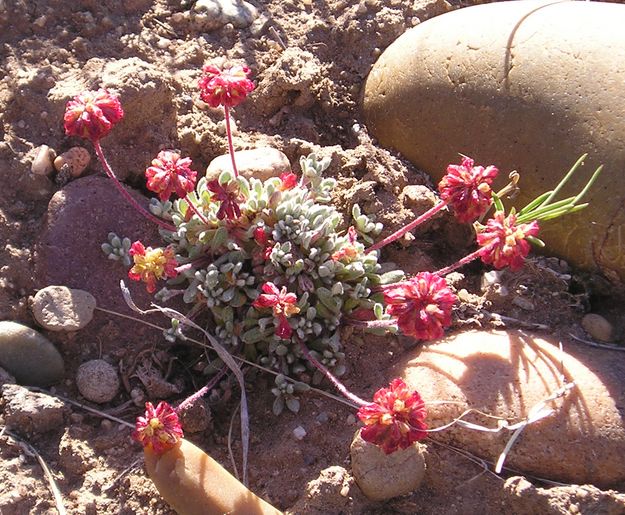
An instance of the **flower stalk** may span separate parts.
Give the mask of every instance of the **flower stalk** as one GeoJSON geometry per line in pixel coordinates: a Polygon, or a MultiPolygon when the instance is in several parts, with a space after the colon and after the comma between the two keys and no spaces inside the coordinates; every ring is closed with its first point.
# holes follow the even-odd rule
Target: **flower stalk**
{"type": "Polygon", "coordinates": [[[104,154],[99,140],[95,138],[92,142],[98,158],[106,174],[112,181],[115,187],[122,196],[141,214],[146,218],[166,230],[174,232],[177,228],[173,225],[168,223],[152,214],[139,204],[125,188],[121,184],[119,180],[114,173],[107,160],[104,154]]]}
{"type": "Polygon", "coordinates": [[[360,406],[365,406],[370,403],[366,401],[354,394],[337,378],[322,364],[312,355],[303,341],[298,340],[299,346],[302,353],[310,363],[318,369],[332,384],[343,396],[360,406]]]}

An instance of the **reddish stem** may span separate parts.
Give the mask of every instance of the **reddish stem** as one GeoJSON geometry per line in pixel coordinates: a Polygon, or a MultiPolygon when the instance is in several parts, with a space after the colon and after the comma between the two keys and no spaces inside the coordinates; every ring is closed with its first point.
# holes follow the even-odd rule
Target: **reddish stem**
{"type": "Polygon", "coordinates": [[[435,274],[442,276],[448,274],[462,266],[474,260],[491,251],[499,242],[494,242],[484,247],[482,247],[471,253],[450,266],[446,267],[435,272],[435,274]]]}
{"type": "Polygon", "coordinates": [[[176,409],[176,412],[179,413],[189,406],[192,406],[196,401],[207,393],[213,388],[214,388],[219,381],[225,374],[228,368],[225,364],[215,376],[206,385],[196,392],[181,402],[176,409]]]}
{"type": "Polygon", "coordinates": [[[299,340],[300,349],[308,361],[309,361],[336,387],[338,391],[348,399],[361,406],[372,404],[369,402],[365,401],[348,390],[346,386],[341,383],[327,368],[314,358],[306,346],[303,341],[299,340]]]}
{"type": "Polygon", "coordinates": [[[437,204],[408,224],[402,227],[392,234],[367,249],[364,253],[369,253],[375,250],[377,250],[395,241],[407,233],[426,221],[448,204],[444,201],[439,201],[437,204]]]}
{"type": "Polygon", "coordinates": [[[151,221],[157,224],[161,227],[169,231],[176,232],[176,227],[153,215],[138,203],[127,190],[123,187],[110,166],[103,153],[99,140],[93,140],[93,145],[97,156],[100,161],[107,176],[112,180],[114,185],[120,194],[139,212],[145,217],[151,221]]]}
{"type": "Polygon", "coordinates": [[[239,174],[236,166],[232,136],[230,121],[229,111],[229,107],[226,105],[224,105],[224,109],[225,117],[227,138],[230,157],[232,162],[232,166],[235,178],[239,176],[239,174]]]}
{"type": "Polygon", "coordinates": [[[211,225],[209,221],[207,219],[196,207],[189,198],[189,197],[188,193],[185,197],[185,200],[190,208],[200,219],[203,223],[207,225],[211,225]]]}

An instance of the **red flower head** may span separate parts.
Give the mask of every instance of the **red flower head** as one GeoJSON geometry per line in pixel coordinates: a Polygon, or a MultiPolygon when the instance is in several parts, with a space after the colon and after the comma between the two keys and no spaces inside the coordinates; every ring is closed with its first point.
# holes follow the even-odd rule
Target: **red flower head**
{"type": "Polygon", "coordinates": [[[361,430],[361,437],[366,441],[381,447],[385,454],[389,454],[399,449],[405,449],[409,447],[415,442],[427,437],[425,420],[426,412],[423,400],[417,392],[410,392],[403,380],[396,378],[390,383],[389,388],[382,388],[376,392],[371,403],[361,407],[358,412],[359,419],[366,425],[361,430]]]}
{"type": "Polygon", "coordinates": [[[506,217],[504,212],[498,211],[486,224],[477,235],[477,242],[485,251],[481,256],[482,261],[499,269],[507,267],[514,271],[522,268],[525,258],[531,249],[527,236],[536,236],[539,230],[538,222],[534,221],[527,224],[516,224],[516,214],[511,214],[506,217]]]}
{"type": "Polygon", "coordinates": [[[174,254],[173,248],[169,247],[164,249],[160,248],[153,249],[149,247],[146,249],[140,241],[135,241],[130,248],[129,254],[133,257],[134,265],[128,272],[128,277],[133,280],[138,281],[142,281],[146,283],[146,289],[149,293],[153,293],[156,289],[156,280],[176,277],[177,273],[176,269],[177,263],[174,254]]]}
{"type": "Polygon", "coordinates": [[[482,216],[488,209],[492,202],[491,191],[491,185],[499,170],[492,165],[485,168],[481,166],[474,166],[473,158],[463,157],[461,165],[451,165],[447,166],[447,173],[439,183],[439,190],[441,199],[451,205],[458,220],[465,223],[470,223],[482,216]]]}
{"type": "Polygon", "coordinates": [[[142,444],[145,449],[148,449],[159,455],[174,447],[184,435],[177,414],[167,402],[160,401],[155,409],[151,402],[146,402],[145,416],[136,418],[135,430],[132,434],[132,438],[142,444]]]}
{"type": "Polygon", "coordinates": [[[239,203],[243,201],[237,182],[231,181],[226,185],[221,185],[217,179],[207,182],[207,189],[213,193],[213,200],[221,202],[220,208],[217,213],[217,217],[221,220],[225,218],[232,220],[239,218],[241,214],[239,203]]]}
{"type": "Polygon", "coordinates": [[[280,175],[281,185],[280,189],[283,191],[289,190],[293,188],[297,185],[297,175],[291,172],[287,172],[280,175]]]}
{"type": "Polygon", "coordinates": [[[195,187],[197,172],[190,169],[191,162],[191,158],[182,158],[178,153],[168,150],[164,150],[159,152],[158,156],[151,162],[151,166],[147,168],[145,173],[147,180],[147,188],[151,191],[158,193],[160,200],[164,201],[168,200],[174,191],[179,197],[184,198],[189,193],[193,191],[195,187]]]}
{"type": "Polygon", "coordinates": [[[404,334],[423,340],[431,340],[441,337],[444,333],[444,329],[450,325],[452,308],[457,300],[456,295],[448,288],[444,278],[429,272],[421,272],[412,279],[385,287],[383,291],[389,314],[396,317],[399,327],[404,334]]]}
{"type": "Polygon", "coordinates": [[[287,318],[300,312],[300,308],[296,305],[297,301],[297,296],[293,293],[287,293],[286,286],[280,290],[271,282],[266,282],[262,287],[263,293],[251,304],[258,309],[262,309],[271,307],[273,310],[273,315],[280,321],[275,333],[278,337],[284,339],[289,339],[292,334],[292,329],[289,324],[287,318]]]}
{"type": "Polygon", "coordinates": [[[356,244],[357,240],[357,234],[356,229],[352,226],[350,226],[347,233],[348,239],[348,243],[339,250],[333,253],[331,257],[334,261],[343,261],[347,263],[351,263],[358,255],[359,251],[355,244],[356,244]]]}
{"type": "Polygon", "coordinates": [[[64,118],[64,126],[67,136],[77,136],[96,141],[107,135],[116,123],[122,120],[124,113],[120,103],[116,96],[104,89],[96,91],[85,91],[76,96],[71,100],[67,102],[64,118]]]}
{"type": "Polygon", "coordinates": [[[228,107],[234,107],[244,101],[248,94],[254,90],[255,84],[247,77],[250,73],[250,69],[245,66],[235,65],[222,70],[213,65],[206,65],[203,69],[203,74],[199,82],[199,86],[201,99],[212,107],[217,107],[221,105],[228,107]]]}

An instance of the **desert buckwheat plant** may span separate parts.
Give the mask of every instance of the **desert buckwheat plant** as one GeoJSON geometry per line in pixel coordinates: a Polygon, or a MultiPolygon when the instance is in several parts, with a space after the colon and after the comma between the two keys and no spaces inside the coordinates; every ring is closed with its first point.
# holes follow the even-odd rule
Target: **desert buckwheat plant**
{"type": "MultiPolygon", "coordinates": [[[[427,436],[425,401],[399,378],[375,393],[371,402],[350,393],[338,378],[347,371],[340,326],[349,325],[376,333],[399,332],[419,340],[439,339],[451,324],[458,299],[444,276],[476,258],[496,268],[521,269],[532,244],[538,244],[539,223],[584,208],[579,202],[600,171],[596,171],[584,190],[577,196],[555,201],[557,193],[583,161],[583,156],[555,189],[542,195],[518,212],[504,209],[501,199],[506,191],[494,193],[491,186],[498,173],[496,166],[481,167],[463,155],[460,164],[450,164],[439,186],[440,199],[434,207],[388,237],[375,242],[383,227],[355,206],[347,220],[331,203],[335,180],[323,175],[331,162],[314,154],[300,157],[300,174],[289,172],[263,181],[242,176],[237,169],[230,123],[231,109],[243,102],[254,89],[248,67],[237,65],[223,69],[207,64],[199,83],[200,98],[210,106],[224,108],[228,146],[232,167],[211,181],[197,174],[190,159],[173,150],[161,150],[145,172],[147,189],[155,193],[148,212],[136,203],[119,182],[104,155],[100,142],[124,116],[120,100],[108,90],[82,92],[66,105],[65,133],[90,139],[104,169],[122,195],[144,216],[160,226],[161,246],[151,246],[154,242],[130,241],[112,234],[102,248],[109,257],[127,265],[130,280],[142,281],[159,302],[179,296],[188,307],[188,319],[176,318],[165,336],[168,340],[183,339],[198,320],[231,355],[240,357],[276,373],[274,412],[299,410],[298,395],[326,379],[359,408],[358,415],[364,425],[360,435],[389,454],[427,436]],[[411,277],[380,262],[380,250],[447,207],[460,222],[474,224],[477,250],[439,271],[422,271],[411,277]]],[[[135,438],[154,452],[165,452],[183,436],[174,409],[162,402],[156,409],[148,402],[146,416],[138,418],[135,438]]]]}

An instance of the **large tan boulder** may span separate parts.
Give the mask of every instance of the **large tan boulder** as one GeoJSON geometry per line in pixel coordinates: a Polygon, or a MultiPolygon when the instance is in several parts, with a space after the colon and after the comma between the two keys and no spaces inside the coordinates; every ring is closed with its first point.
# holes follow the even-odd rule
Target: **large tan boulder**
{"type": "Polygon", "coordinates": [[[604,173],[588,197],[592,207],[563,221],[544,222],[541,233],[550,251],[585,269],[597,269],[625,281],[625,116],[625,5],[593,2],[552,2],[532,0],[496,3],[465,8],[429,20],[406,32],[383,53],[367,79],[364,96],[364,112],[369,128],[382,145],[394,148],[438,180],[450,163],[459,161],[458,152],[475,158],[479,164],[495,164],[501,169],[499,186],[503,185],[510,170],[520,171],[522,192],[515,202],[518,207],[555,185],[582,153],[590,153],[586,165],[563,193],[577,192],[599,164],[605,163],[604,173]]]}
{"type": "MultiPolygon", "coordinates": [[[[613,351],[603,351],[570,342],[563,342],[563,352],[558,348],[559,341],[511,330],[506,331],[472,331],[456,334],[429,345],[400,364],[395,372],[420,393],[426,402],[451,401],[439,404],[428,404],[428,424],[431,429],[446,424],[469,408],[507,419],[511,424],[527,417],[533,407],[549,397],[565,383],[575,381],[575,386],[564,396],[547,404],[555,413],[526,427],[508,455],[506,465],[522,472],[549,479],[580,484],[591,483],[600,486],[613,486],[625,481],[625,426],[622,409],[625,404],[625,354],[613,351]]],[[[432,437],[456,445],[495,463],[513,432],[507,430],[497,433],[480,432],[455,425],[432,437]]],[[[497,429],[497,420],[471,413],[466,420],[497,429]]]]}

